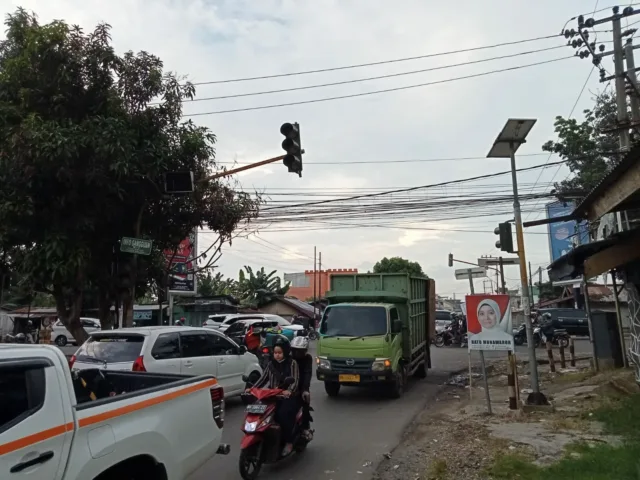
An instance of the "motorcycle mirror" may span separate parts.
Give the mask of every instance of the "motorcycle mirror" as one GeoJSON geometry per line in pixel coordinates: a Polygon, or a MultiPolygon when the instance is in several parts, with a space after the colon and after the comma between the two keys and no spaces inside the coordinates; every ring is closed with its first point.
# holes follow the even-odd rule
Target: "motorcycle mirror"
{"type": "Polygon", "coordinates": [[[288,387],[292,385],[294,382],[294,378],[292,377],[286,377],[283,382],[284,386],[288,387]]]}
{"type": "Polygon", "coordinates": [[[243,375],[242,377],[242,381],[245,383],[247,383],[249,381],[249,377],[247,375],[243,375]]]}

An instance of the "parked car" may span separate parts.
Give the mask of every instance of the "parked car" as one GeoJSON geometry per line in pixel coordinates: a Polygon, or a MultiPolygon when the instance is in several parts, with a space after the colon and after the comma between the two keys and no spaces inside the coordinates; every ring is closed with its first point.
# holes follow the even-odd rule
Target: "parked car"
{"type": "MultiPolygon", "coordinates": [[[[62,347],[71,344],[75,345],[76,341],[71,334],[60,320],[57,320],[54,324],[52,328],[51,338],[58,346],[62,347]]],[[[100,320],[96,318],[86,317],[81,317],[80,320],[83,327],[88,334],[97,330],[101,330],[100,320]]]]}
{"type": "Polygon", "coordinates": [[[217,453],[229,454],[229,447],[221,443],[224,418],[223,389],[212,375],[189,377],[178,375],[91,370],[83,374],[87,379],[89,373],[99,376],[115,395],[88,396],[80,378],[70,371],[65,357],[58,348],[48,345],[12,345],[0,345],[0,404],[4,406],[0,416],[0,464],[5,478],[40,480],[128,479],[141,480],[160,478],[167,480],[183,480],[217,453]]]}
{"type": "Polygon", "coordinates": [[[196,375],[214,375],[223,388],[226,397],[240,395],[244,390],[246,385],[242,378],[246,374],[253,382],[261,375],[262,370],[255,355],[248,353],[245,347],[239,345],[224,335],[212,329],[193,327],[153,326],[94,332],[72,357],[70,362],[73,369],[101,368],[113,371],[139,371],[156,373],[196,375]]]}
{"type": "MultiPolygon", "coordinates": [[[[302,325],[294,325],[287,320],[277,315],[271,314],[264,314],[261,313],[257,314],[233,314],[227,315],[223,321],[218,325],[213,326],[213,328],[217,328],[219,331],[224,332],[232,325],[239,320],[247,320],[251,319],[258,320],[264,320],[275,321],[284,330],[289,330],[293,332],[297,332],[305,329],[302,325]]],[[[297,334],[290,332],[288,336],[292,337],[297,334]]]]}

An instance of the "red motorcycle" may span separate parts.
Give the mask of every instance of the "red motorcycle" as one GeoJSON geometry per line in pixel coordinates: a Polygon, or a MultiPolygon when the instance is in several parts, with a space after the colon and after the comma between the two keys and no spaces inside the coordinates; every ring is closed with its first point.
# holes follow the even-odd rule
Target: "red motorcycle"
{"type": "MultiPolygon", "coordinates": [[[[245,434],[241,442],[239,461],[240,476],[245,480],[255,480],[259,475],[262,465],[275,463],[283,459],[282,452],[284,445],[282,438],[280,426],[274,420],[277,401],[284,398],[282,394],[284,390],[280,389],[264,389],[252,388],[248,394],[243,394],[241,397],[246,406],[246,416],[242,430],[245,434]]],[[[304,451],[310,439],[305,437],[302,426],[303,412],[302,408],[297,412],[294,434],[294,452],[299,453],[304,451]]],[[[286,378],[285,383],[285,388],[293,382],[293,378],[286,378]]]]}

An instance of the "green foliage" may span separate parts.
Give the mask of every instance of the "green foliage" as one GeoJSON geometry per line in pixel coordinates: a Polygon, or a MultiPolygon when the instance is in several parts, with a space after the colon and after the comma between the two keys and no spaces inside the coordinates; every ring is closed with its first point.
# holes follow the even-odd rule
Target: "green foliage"
{"type": "Polygon", "coordinates": [[[542,284],[536,283],[539,289],[539,297],[542,301],[549,300],[554,300],[563,296],[564,287],[558,286],[553,286],[552,282],[543,282],[542,284]]]}
{"type": "Polygon", "coordinates": [[[600,444],[592,447],[586,444],[578,444],[572,445],[569,453],[575,454],[566,456],[553,465],[543,468],[535,466],[526,457],[519,455],[502,455],[497,458],[495,464],[487,471],[488,477],[497,480],[510,480],[516,478],[523,480],[554,480],[558,479],[569,480],[637,480],[640,469],[640,394],[622,399],[618,404],[602,408],[594,412],[593,417],[604,424],[607,433],[621,435],[624,439],[623,445],[618,447],[600,444]]]}
{"type": "Polygon", "coordinates": [[[240,292],[238,282],[233,279],[226,278],[219,272],[212,276],[212,271],[208,269],[197,274],[198,284],[198,294],[207,297],[219,295],[230,295],[237,298],[240,292]]]}
{"type": "Polygon", "coordinates": [[[285,295],[289,289],[290,285],[288,283],[283,286],[280,277],[277,276],[276,269],[267,274],[263,266],[260,270],[255,271],[249,266],[245,266],[244,269],[239,271],[239,278],[238,285],[241,301],[248,305],[258,308],[264,305],[270,301],[275,297],[285,295]]]}
{"type": "Polygon", "coordinates": [[[373,270],[374,273],[407,273],[412,276],[427,277],[419,263],[410,261],[400,257],[393,257],[389,258],[385,257],[375,264],[373,270]]]}
{"type": "Polygon", "coordinates": [[[620,159],[618,135],[616,131],[610,131],[616,126],[616,108],[615,97],[613,93],[604,92],[595,97],[594,108],[584,111],[584,119],[580,122],[575,119],[566,119],[561,116],[556,117],[554,125],[558,139],[554,141],[548,141],[541,147],[545,151],[557,154],[563,159],[567,160],[567,165],[573,174],[572,178],[566,179],[554,185],[560,196],[574,193],[578,196],[584,196],[598,184],[612,164],[620,159]]]}
{"type": "Polygon", "coordinates": [[[0,258],[11,258],[11,267],[29,281],[32,290],[49,292],[54,296],[60,318],[79,342],[86,336],[78,321],[86,290],[94,290],[103,318],[117,297],[132,305],[134,292],[143,297],[155,282],[159,291],[166,272],[161,250],[174,247],[195,228],[205,226],[219,234],[221,242],[230,240],[238,225],[255,217],[260,202],[217,181],[205,178],[217,169],[215,162],[215,136],[206,128],[181,120],[183,100],[193,99],[195,92],[193,85],[163,71],[162,60],[146,52],[117,55],[111,45],[110,25],[100,24],[89,34],[60,20],[42,26],[33,15],[20,8],[6,19],[6,38],[0,45],[0,185],[0,258]],[[191,195],[165,196],[161,188],[164,172],[193,171],[197,190],[191,195]],[[119,240],[124,236],[154,239],[155,252],[148,259],[119,253],[119,240]],[[134,285],[123,284],[121,273],[129,271],[134,285]]]}

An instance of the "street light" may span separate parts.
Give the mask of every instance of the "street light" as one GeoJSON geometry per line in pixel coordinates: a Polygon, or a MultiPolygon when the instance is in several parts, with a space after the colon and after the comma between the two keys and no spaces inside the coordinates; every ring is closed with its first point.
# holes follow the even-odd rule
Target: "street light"
{"type": "Polygon", "coordinates": [[[531,312],[528,294],[529,290],[520,203],[518,194],[517,177],[515,158],[515,154],[520,146],[526,142],[526,137],[536,123],[537,119],[509,119],[494,142],[487,156],[489,158],[510,158],[514,201],[514,211],[518,254],[520,263],[521,289],[521,295],[526,327],[527,341],[528,345],[532,392],[527,399],[527,404],[540,405],[548,404],[546,397],[540,391],[536,358],[536,351],[533,338],[533,330],[531,320],[531,312]]]}

